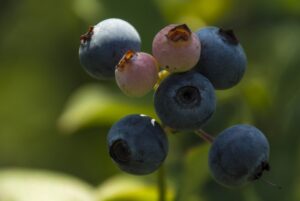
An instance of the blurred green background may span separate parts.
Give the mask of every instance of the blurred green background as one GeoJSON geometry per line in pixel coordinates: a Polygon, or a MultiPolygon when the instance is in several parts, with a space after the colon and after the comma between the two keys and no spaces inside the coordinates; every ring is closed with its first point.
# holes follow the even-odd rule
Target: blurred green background
{"type": "Polygon", "coordinates": [[[218,105],[216,113],[204,129],[214,135],[233,124],[248,123],[255,125],[265,133],[271,144],[271,172],[264,175],[265,178],[281,185],[283,189],[279,190],[261,181],[254,182],[244,188],[235,190],[224,188],[213,181],[209,174],[207,166],[207,154],[209,146],[196,136],[188,133],[181,133],[170,136],[170,152],[166,162],[169,190],[169,201],[174,197],[181,201],[275,201],[300,201],[300,128],[299,124],[300,114],[300,0],[249,0],[245,1],[231,0],[130,0],[123,1],[109,0],[40,1],[36,0],[2,0],[0,10],[0,180],[0,201],[72,200],[109,201],[120,200],[127,201],[156,200],[155,174],[146,177],[126,176],[114,176],[122,174],[115,166],[108,156],[106,145],[106,134],[111,125],[126,114],[133,113],[143,113],[154,116],[152,94],[140,99],[126,98],[119,90],[114,82],[97,81],[89,77],[80,66],[78,56],[79,36],[86,32],[88,26],[93,25],[106,18],[116,17],[126,20],[136,27],[142,39],[142,50],[151,53],[151,42],[156,32],[169,23],[186,22],[194,31],[202,26],[213,25],[234,29],[247,54],[248,60],[248,68],[242,82],[234,88],[223,91],[217,91],[218,105]]]}

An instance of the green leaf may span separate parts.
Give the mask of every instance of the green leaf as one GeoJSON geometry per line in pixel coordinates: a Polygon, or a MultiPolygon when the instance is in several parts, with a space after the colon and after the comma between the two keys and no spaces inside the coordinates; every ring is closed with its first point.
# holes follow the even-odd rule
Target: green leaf
{"type": "Polygon", "coordinates": [[[90,24],[90,22],[96,22],[104,16],[106,11],[104,6],[102,2],[101,1],[93,0],[77,0],[73,1],[73,9],[75,13],[79,17],[83,20],[88,24],[90,24]]]}
{"type": "Polygon", "coordinates": [[[82,181],[67,175],[55,173],[48,171],[35,170],[15,169],[2,169],[0,172],[0,200],[3,201],[94,201],[92,191],[92,187],[82,181]]]}
{"type": "Polygon", "coordinates": [[[272,101],[271,96],[272,98],[272,96],[265,80],[263,77],[258,77],[254,78],[248,79],[248,82],[243,85],[243,90],[242,94],[246,101],[248,106],[249,107],[253,110],[261,112],[268,111],[266,110],[270,108],[272,101]]]}
{"type": "Polygon", "coordinates": [[[242,192],[244,196],[245,201],[262,201],[262,200],[257,193],[254,188],[254,186],[250,186],[248,187],[243,189],[242,192]]]}
{"type": "Polygon", "coordinates": [[[61,130],[67,133],[72,133],[76,131],[81,128],[93,125],[106,125],[110,126],[124,116],[130,114],[136,113],[140,113],[148,115],[155,117],[155,115],[152,108],[148,102],[138,101],[141,99],[136,99],[127,97],[120,92],[115,94],[112,90],[96,85],[88,85],[79,89],[70,99],[64,111],[60,117],[58,123],[61,130]]]}
{"type": "Polygon", "coordinates": [[[210,175],[207,162],[208,160],[208,153],[210,145],[211,144],[204,144],[197,147],[190,149],[185,158],[184,165],[184,169],[183,176],[184,176],[180,185],[179,201],[193,201],[195,200],[200,201],[203,199],[200,199],[198,195],[201,190],[201,189],[209,177],[210,175]]]}
{"type": "Polygon", "coordinates": [[[225,1],[215,0],[200,0],[202,1],[196,0],[183,1],[173,0],[168,0],[160,1],[156,0],[157,5],[161,9],[162,13],[166,19],[166,20],[171,21],[177,21],[186,23],[190,25],[191,24],[194,29],[202,25],[203,27],[203,20],[208,23],[212,23],[223,16],[227,12],[231,10],[233,4],[232,0],[225,1]],[[183,21],[184,18],[189,21],[183,21]]]}
{"type": "MultiPolygon", "coordinates": [[[[147,183],[142,177],[129,176],[125,175],[120,175],[122,176],[117,176],[110,179],[103,183],[97,190],[95,194],[96,198],[96,201],[154,201],[158,200],[158,190],[156,184],[151,183],[147,183]]],[[[174,191],[169,186],[166,193],[166,201],[170,201],[174,200],[174,191]]]]}

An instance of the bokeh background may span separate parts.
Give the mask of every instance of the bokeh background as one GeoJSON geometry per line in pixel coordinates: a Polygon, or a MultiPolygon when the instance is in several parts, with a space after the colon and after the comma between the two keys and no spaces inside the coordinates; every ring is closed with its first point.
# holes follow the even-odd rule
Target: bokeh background
{"type": "Polygon", "coordinates": [[[133,113],[143,113],[154,116],[152,93],[141,99],[126,98],[119,90],[113,81],[97,81],[88,76],[80,66],[78,56],[79,36],[87,31],[88,25],[93,25],[106,18],[116,17],[126,20],[136,27],[142,39],[142,50],[151,53],[151,43],[156,32],[169,23],[186,22],[194,31],[205,25],[213,25],[234,29],[248,56],[248,67],[242,82],[232,89],[217,92],[218,102],[217,110],[210,122],[203,128],[214,136],[231,125],[239,123],[250,123],[262,130],[269,139],[271,146],[271,171],[263,177],[284,187],[281,191],[259,180],[241,189],[232,190],[222,187],[212,180],[207,167],[207,154],[209,146],[193,133],[181,133],[170,136],[170,151],[165,168],[168,180],[168,200],[191,201],[275,201],[300,201],[300,122],[300,0],[294,0],[152,0],[76,0],[70,1],[2,0],[0,9],[0,176],[0,201],[34,201],[38,200],[65,201],[117,201],[146,201],[156,200],[156,174],[142,177],[124,175],[116,167],[108,156],[106,144],[106,135],[111,125],[126,114],[133,113]]]}

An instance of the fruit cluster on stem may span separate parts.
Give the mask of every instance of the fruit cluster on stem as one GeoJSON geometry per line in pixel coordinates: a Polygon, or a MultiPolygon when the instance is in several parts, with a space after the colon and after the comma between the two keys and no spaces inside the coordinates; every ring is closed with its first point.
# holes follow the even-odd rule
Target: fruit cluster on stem
{"type": "Polygon", "coordinates": [[[181,131],[193,131],[202,138],[212,144],[209,153],[209,165],[212,176],[219,183],[228,187],[235,187],[242,186],[261,177],[264,171],[270,171],[269,158],[269,144],[264,134],[254,126],[242,124],[238,124],[226,129],[214,138],[201,128],[209,122],[215,112],[217,103],[215,90],[228,89],[238,84],[241,80],[246,70],[247,60],[245,53],[239,41],[233,31],[215,27],[204,27],[193,33],[187,24],[172,24],[165,27],[156,34],[152,43],[152,55],[141,51],[141,38],[133,26],[124,20],[112,18],[100,22],[96,25],[89,28],[88,32],[80,37],[79,58],[84,69],[93,77],[99,79],[114,79],[123,93],[133,97],[141,97],[148,93],[154,88],[154,108],[161,123],[165,129],[154,119],[146,115],[132,114],[125,116],[113,125],[109,131],[107,139],[109,153],[112,159],[121,170],[133,174],[142,175],[151,173],[159,169],[158,176],[158,183],[160,194],[160,201],[165,201],[165,180],[163,164],[168,154],[168,141],[166,130],[181,131]]]}

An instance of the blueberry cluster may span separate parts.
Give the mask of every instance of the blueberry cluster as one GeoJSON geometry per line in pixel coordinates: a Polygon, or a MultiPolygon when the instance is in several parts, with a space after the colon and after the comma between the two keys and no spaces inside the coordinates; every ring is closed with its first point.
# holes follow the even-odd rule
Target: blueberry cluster
{"type": "MultiPolygon", "coordinates": [[[[228,89],[239,83],[245,73],[247,60],[242,47],[232,30],[226,30],[216,27],[204,27],[193,33],[186,24],[171,24],[159,31],[154,38],[152,45],[152,55],[141,51],[141,40],[139,34],[133,26],[124,20],[112,18],[102,21],[96,25],[89,28],[88,32],[80,37],[79,59],[84,69],[92,76],[98,79],[115,79],[117,84],[123,93],[129,96],[141,97],[155,88],[154,101],[155,111],[162,125],[152,118],[141,114],[131,114],[121,119],[112,126],[108,134],[107,140],[110,156],[120,169],[129,173],[141,175],[156,171],[164,161],[168,153],[168,142],[166,130],[185,131],[193,131],[197,133],[212,116],[216,108],[216,100],[215,89],[228,89]]],[[[268,163],[269,155],[269,144],[263,133],[253,126],[241,124],[226,129],[213,140],[209,155],[209,165],[212,176],[221,184],[230,187],[241,186],[251,181],[259,179],[264,171],[271,169],[268,163]]]]}

